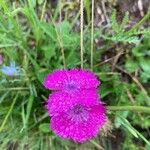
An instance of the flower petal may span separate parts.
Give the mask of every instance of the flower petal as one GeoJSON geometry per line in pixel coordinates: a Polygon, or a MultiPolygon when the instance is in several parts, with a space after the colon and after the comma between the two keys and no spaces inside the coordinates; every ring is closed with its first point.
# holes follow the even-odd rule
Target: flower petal
{"type": "Polygon", "coordinates": [[[82,104],[86,106],[91,106],[99,104],[99,95],[97,93],[96,89],[91,89],[93,90],[82,90],[75,93],[70,94],[66,92],[58,91],[59,92],[54,92],[51,94],[50,94],[47,102],[46,107],[48,110],[50,115],[55,115],[60,112],[66,111],[72,107],[76,104],[78,103],[82,104]]]}
{"type": "MultiPolygon", "coordinates": [[[[70,91],[70,85],[73,86],[74,89],[79,89],[77,90],[83,89],[87,89],[96,88],[100,83],[94,73],[89,70],[84,69],[80,69],[77,68],[73,69],[60,69],[56,70],[53,72],[48,74],[45,78],[43,83],[46,88],[54,90],[61,90],[70,91]],[[69,88],[67,88],[68,86],[69,84],[69,88]]],[[[72,89],[71,87],[71,91],[72,93],[72,89]]]]}
{"type": "Polygon", "coordinates": [[[57,116],[53,116],[51,120],[51,127],[55,133],[64,138],[73,139],[74,141],[83,142],[89,139],[90,139],[98,134],[99,128],[101,128],[105,122],[106,121],[105,110],[104,106],[100,105],[99,105],[92,108],[92,111],[89,111],[89,114],[90,116],[88,120],[83,122],[75,122],[70,119],[67,115],[66,113],[61,113],[57,116]]]}

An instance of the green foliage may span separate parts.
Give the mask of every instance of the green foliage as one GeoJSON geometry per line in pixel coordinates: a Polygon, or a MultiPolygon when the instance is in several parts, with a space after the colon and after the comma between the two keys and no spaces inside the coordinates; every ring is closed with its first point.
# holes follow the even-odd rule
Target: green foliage
{"type": "Polygon", "coordinates": [[[91,16],[90,4],[90,0],[84,0],[85,6],[87,17],[88,25],[90,23],[91,19],[90,14],[91,16]]]}
{"type": "Polygon", "coordinates": [[[131,72],[131,73],[136,71],[137,69],[140,73],[140,77],[143,83],[149,82],[148,81],[150,78],[149,73],[150,75],[150,71],[149,67],[150,65],[149,54],[149,50],[150,46],[148,41],[150,40],[150,36],[149,32],[148,32],[143,35],[144,39],[143,37],[143,42],[138,45],[139,46],[134,47],[132,51],[132,55],[128,56],[128,60],[125,65],[128,71],[131,72]]]}
{"type": "Polygon", "coordinates": [[[129,14],[130,13],[126,12],[123,18],[121,23],[118,23],[116,16],[117,16],[116,10],[113,10],[111,17],[111,26],[113,31],[119,34],[121,32],[122,34],[125,30],[125,25],[127,25],[129,18],[129,14]]]}
{"type": "Polygon", "coordinates": [[[117,16],[116,11],[115,9],[112,13],[111,18],[111,22],[112,32],[103,34],[101,34],[101,37],[105,39],[105,40],[109,40],[115,42],[121,42],[130,43],[137,44],[141,41],[140,40],[137,36],[134,35],[138,34],[138,32],[134,33],[129,33],[125,30],[129,19],[129,14],[130,13],[126,12],[121,22],[118,22],[117,20],[117,16]]]}
{"type": "Polygon", "coordinates": [[[49,123],[42,123],[41,125],[40,123],[39,130],[42,131],[44,133],[49,133],[50,131],[49,123]]]}
{"type": "MultiPolygon", "coordinates": [[[[54,11],[52,7],[52,13],[49,17],[45,19],[38,8],[38,4],[45,15],[47,8],[43,6],[49,1],[42,0],[20,1],[12,4],[10,1],[0,0],[0,52],[4,58],[4,64],[8,64],[10,60],[14,60],[18,66],[22,67],[22,76],[10,77],[0,74],[0,145],[1,149],[8,149],[9,145],[17,143],[19,149],[30,149],[34,150],[41,149],[45,150],[52,149],[56,150],[65,149],[100,149],[101,145],[107,149],[112,149],[114,144],[107,142],[113,139],[99,136],[91,141],[84,144],[79,144],[68,140],[64,140],[56,136],[49,127],[49,118],[44,107],[49,91],[44,89],[42,83],[45,75],[55,69],[63,67],[61,49],[64,49],[66,63],[68,68],[76,67],[80,67],[80,35],[77,23],[79,16],[79,12],[71,19],[66,17],[62,18],[62,21],[58,21],[59,9],[59,5],[54,11]]],[[[99,89],[102,99],[106,105],[115,106],[135,105],[140,106],[144,106],[148,104],[147,100],[149,97],[150,63],[150,30],[138,28],[141,23],[137,22],[137,25],[128,30],[127,29],[130,14],[126,12],[121,22],[117,20],[117,13],[114,9],[110,18],[110,22],[107,27],[101,29],[97,28],[94,29],[94,42],[101,37],[104,43],[99,46],[94,45],[94,71],[100,79],[102,84],[99,89]],[[119,58],[113,69],[114,59],[122,49],[124,53],[119,58]],[[141,88],[144,88],[145,92],[141,91],[141,88]],[[117,69],[118,65],[122,70],[117,69]],[[136,81],[132,77],[136,77],[136,81]],[[118,45],[120,49],[117,49],[118,45]]],[[[149,150],[149,135],[147,131],[150,127],[150,117],[146,114],[127,111],[122,111],[116,112],[108,110],[108,117],[115,131],[119,129],[123,136],[120,145],[122,150],[134,149],[133,150],[145,149],[149,150]],[[138,146],[136,140],[140,143],[138,146]]],[[[90,27],[85,25],[84,34],[84,66],[89,69],[90,63],[90,27]]],[[[90,23],[90,0],[84,2],[86,11],[88,24],[90,23]]]]}

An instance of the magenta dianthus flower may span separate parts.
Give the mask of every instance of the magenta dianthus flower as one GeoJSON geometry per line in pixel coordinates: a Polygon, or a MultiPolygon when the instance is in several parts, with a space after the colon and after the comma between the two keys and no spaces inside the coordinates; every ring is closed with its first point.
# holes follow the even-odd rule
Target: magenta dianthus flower
{"type": "Polygon", "coordinates": [[[55,91],[50,94],[46,104],[46,107],[51,118],[51,122],[50,126],[55,133],[64,138],[75,140],[73,141],[83,142],[97,135],[99,130],[105,123],[107,119],[106,114],[106,108],[100,100],[99,94],[98,94],[96,89],[100,82],[97,78],[94,73],[89,70],[83,69],[73,68],[75,69],[58,69],[53,72],[48,74],[45,78],[43,83],[46,88],[50,89],[55,91]]]}
{"type": "Polygon", "coordinates": [[[95,105],[99,104],[99,94],[96,93],[98,92],[94,89],[95,90],[85,90],[77,91],[77,92],[73,94],[67,93],[69,92],[64,92],[60,91],[54,92],[51,94],[50,93],[46,106],[47,110],[48,109],[50,117],[51,116],[53,116],[58,114],[59,112],[64,111],[68,111],[69,107],[70,108],[77,103],[78,103],[89,106],[90,105],[95,105]]]}
{"type": "Polygon", "coordinates": [[[49,89],[54,90],[64,90],[68,92],[71,92],[83,89],[89,89],[96,88],[100,83],[94,73],[89,70],[83,69],[79,69],[76,68],[72,69],[60,69],[56,70],[53,72],[48,74],[44,80],[44,86],[49,89]]]}
{"type": "Polygon", "coordinates": [[[92,138],[98,134],[99,130],[104,124],[106,120],[105,113],[105,107],[101,104],[93,106],[87,106],[79,104],[76,104],[67,111],[65,112],[60,112],[58,115],[51,118],[51,127],[55,133],[64,138],[73,139],[74,141],[83,142],[87,140],[92,138]]]}
{"type": "Polygon", "coordinates": [[[51,121],[51,127],[55,133],[64,138],[73,139],[74,141],[83,142],[97,135],[99,129],[103,126],[106,121],[106,109],[104,105],[97,99],[98,95],[96,94],[96,90],[91,90],[87,91],[83,90],[76,94],[71,95],[67,93],[63,92],[55,92],[50,95],[48,100],[47,103],[46,107],[48,110],[50,116],[52,116],[51,121]]]}

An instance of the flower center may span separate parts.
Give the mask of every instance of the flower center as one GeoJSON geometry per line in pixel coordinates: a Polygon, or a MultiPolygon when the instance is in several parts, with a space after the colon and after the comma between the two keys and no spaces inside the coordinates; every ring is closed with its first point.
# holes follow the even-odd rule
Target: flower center
{"type": "Polygon", "coordinates": [[[79,122],[86,121],[88,118],[88,109],[84,106],[80,104],[78,104],[76,105],[69,110],[69,117],[72,121],[79,122]]]}
{"type": "Polygon", "coordinates": [[[79,105],[76,105],[73,109],[74,114],[78,115],[82,113],[84,111],[84,107],[78,104],[79,105]]]}
{"type": "Polygon", "coordinates": [[[77,85],[76,82],[71,80],[72,81],[68,81],[66,84],[66,89],[69,90],[73,90],[77,89],[77,85]]]}

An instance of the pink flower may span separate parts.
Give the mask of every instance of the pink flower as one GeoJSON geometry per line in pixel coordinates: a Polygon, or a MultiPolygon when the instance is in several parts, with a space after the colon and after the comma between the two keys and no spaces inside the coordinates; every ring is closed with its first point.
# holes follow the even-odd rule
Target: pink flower
{"type": "Polygon", "coordinates": [[[100,100],[99,94],[97,92],[96,88],[100,83],[94,73],[89,70],[83,69],[79,69],[75,68],[73,69],[58,69],[53,72],[48,74],[45,78],[43,83],[46,88],[50,89],[55,91],[50,94],[47,102],[46,107],[51,117],[51,122],[50,126],[55,133],[64,138],[73,139],[74,141],[83,142],[97,135],[100,128],[103,126],[107,119],[106,114],[106,108],[100,100]]]}
{"type": "Polygon", "coordinates": [[[47,103],[46,107],[48,110],[50,115],[52,116],[51,121],[51,127],[55,133],[64,138],[72,139],[75,141],[82,142],[96,136],[99,130],[103,125],[106,121],[106,109],[104,105],[98,99],[98,94],[96,94],[96,90],[84,90],[74,94],[70,95],[70,94],[63,92],[55,92],[50,95],[48,100],[47,103]]]}
{"type": "Polygon", "coordinates": [[[44,80],[44,83],[43,83],[46,88],[53,90],[63,90],[69,92],[76,92],[78,90],[85,89],[89,89],[96,88],[100,83],[94,73],[89,70],[83,69],[79,69],[76,68],[72,69],[60,69],[56,70],[53,72],[48,74],[44,80]]]}
{"type": "Polygon", "coordinates": [[[55,133],[64,138],[73,139],[74,141],[83,142],[97,135],[99,131],[100,128],[102,127],[106,120],[105,111],[105,107],[101,104],[93,106],[85,106],[80,104],[76,104],[66,112],[62,112],[60,113],[56,116],[52,117],[51,122],[51,127],[55,133]]]}
{"type": "Polygon", "coordinates": [[[49,114],[50,116],[57,115],[57,113],[61,112],[62,111],[69,111],[67,110],[71,108],[71,107],[77,103],[79,103],[85,105],[92,105],[99,104],[99,95],[97,93],[96,89],[92,89],[94,90],[85,90],[77,91],[77,92],[73,94],[67,93],[69,92],[64,92],[60,91],[54,92],[51,94],[50,93],[46,106],[47,110],[48,108],[49,114]]]}

